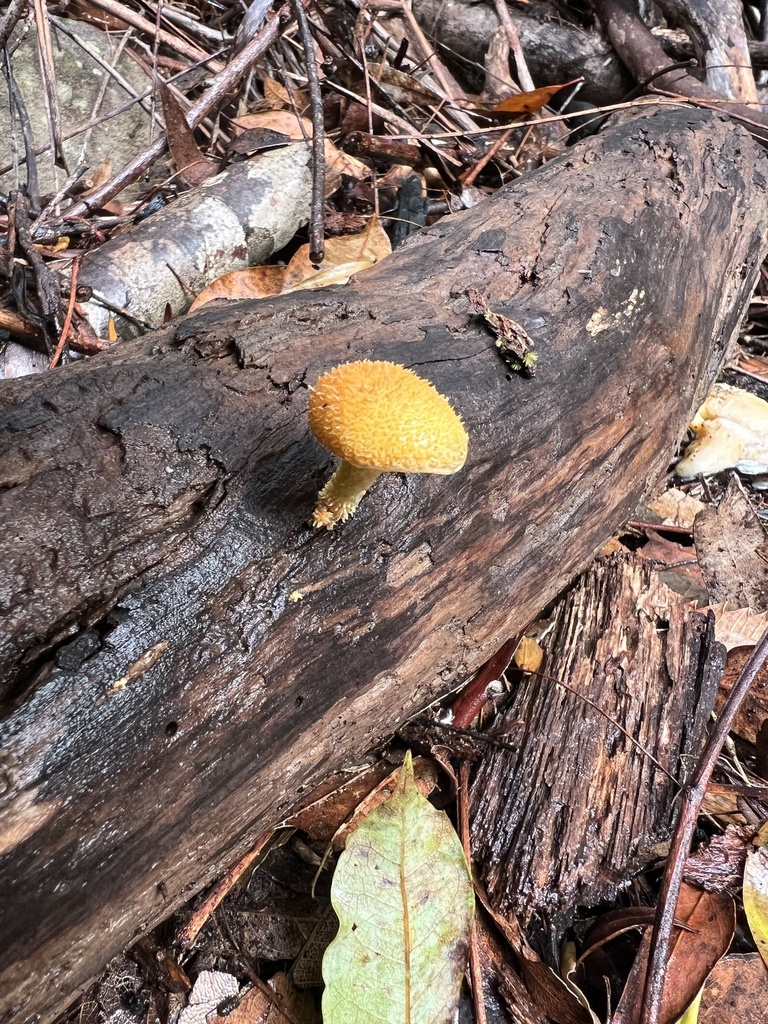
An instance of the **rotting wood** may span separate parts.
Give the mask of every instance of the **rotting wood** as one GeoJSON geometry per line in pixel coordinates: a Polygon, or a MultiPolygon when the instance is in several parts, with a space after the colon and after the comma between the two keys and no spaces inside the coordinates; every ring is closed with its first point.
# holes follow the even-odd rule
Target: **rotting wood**
{"type": "Polygon", "coordinates": [[[0,529],[4,624],[0,647],[6,713],[2,724],[0,1016],[15,1023],[50,1020],[116,952],[234,862],[310,785],[355,758],[430,700],[468,676],[567,582],[658,480],[737,328],[766,246],[765,158],[744,132],[711,112],[669,108],[591,139],[477,207],[426,230],[348,287],[214,309],[80,365],[3,386],[0,529]],[[331,460],[307,433],[305,384],[338,361],[368,357],[404,362],[432,380],[462,413],[471,439],[467,470],[453,478],[386,476],[371,490],[352,521],[333,533],[314,533],[305,525],[331,460]],[[535,380],[510,376],[464,294],[469,285],[527,330],[540,356],[535,380]]]}
{"type": "Polygon", "coordinates": [[[691,611],[686,600],[665,586],[649,563],[632,557],[616,556],[598,561],[557,604],[541,676],[527,675],[493,732],[519,747],[516,753],[494,748],[478,771],[473,787],[473,847],[480,876],[498,910],[518,914],[539,933],[542,954],[558,946],[561,931],[570,925],[578,905],[593,906],[612,897],[653,855],[653,846],[669,836],[675,797],[701,748],[724,662],[720,648],[713,648],[714,628],[706,612],[691,611]]]}

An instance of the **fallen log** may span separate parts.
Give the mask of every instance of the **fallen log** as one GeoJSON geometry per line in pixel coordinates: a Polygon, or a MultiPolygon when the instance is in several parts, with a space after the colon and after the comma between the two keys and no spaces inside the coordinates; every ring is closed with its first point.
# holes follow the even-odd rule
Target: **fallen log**
{"type": "Polygon", "coordinates": [[[663,472],[739,324],[766,247],[765,157],[744,131],[709,111],[667,108],[604,132],[475,208],[427,229],[348,287],[211,309],[87,362],[0,388],[0,562],[2,721],[0,728],[0,1017],[13,1022],[50,1021],[114,954],[208,883],[325,774],[356,759],[409,715],[471,674],[511,633],[549,601],[632,511],[663,472]],[[306,523],[332,462],[306,429],[306,386],[332,365],[351,358],[385,358],[408,365],[434,382],[464,417],[471,443],[467,468],[453,478],[385,476],[371,489],[354,518],[332,533],[312,531],[306,523]],[[540,356],[534,380],[509,372],[465,293],[469,286],[528,331],[540,356]]]}

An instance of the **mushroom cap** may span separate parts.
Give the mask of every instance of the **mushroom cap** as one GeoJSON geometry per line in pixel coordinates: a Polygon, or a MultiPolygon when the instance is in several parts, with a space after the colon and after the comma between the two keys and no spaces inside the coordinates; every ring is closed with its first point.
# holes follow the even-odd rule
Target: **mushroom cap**
{"type": "Polygon", "coordinates": [[[334,454],[354,466],[388,472],[412,472],[450,474],[462,469],[467,455],[468,437],[461,420],[449,403],[430,383],[403,366],[385,361],[359,361],[339,365],[319,378],[309,395],[309,427],[317,439],[334,454]]]}

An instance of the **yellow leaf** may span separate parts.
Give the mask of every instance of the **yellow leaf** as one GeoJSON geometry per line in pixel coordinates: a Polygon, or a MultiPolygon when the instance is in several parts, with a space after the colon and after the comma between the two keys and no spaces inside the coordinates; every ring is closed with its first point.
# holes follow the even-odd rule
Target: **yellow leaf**
{"type": "Polygon", "coordinates": [[[756,946],[763,960],[768,968],[768,847],[762,846],[747,853],[743,883],[743,900],[746,917],[756,946]]]}
{"type": "Polygon", "coordinates": [[[704,986],[702,986],[693,1000],[686,1010],[678,1019],[677,1024],[697,1024],[700,1006],[704,990],[704,986]]]}
{"type": "Polygon", "coordinates": [[[544,652],[537,642],[531,637],[524,636],[521,641],[514,655],[514,662],[517,667],[526,672],[536,672],[540,669],[544,656],[544,652]]]}

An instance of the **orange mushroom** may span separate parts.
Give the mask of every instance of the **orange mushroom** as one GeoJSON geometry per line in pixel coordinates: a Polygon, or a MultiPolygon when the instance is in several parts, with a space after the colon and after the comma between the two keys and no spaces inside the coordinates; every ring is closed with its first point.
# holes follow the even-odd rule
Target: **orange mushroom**
{"type": "Polygon", "coordinates": [[[449,403],[430,383],[403,366],[383,361],[361,361],[339,365],[319,378],[309,395],[309,422],[312,433],[327,448],[342,460],[334,475],[320,492],[312,521],[314,527],[330,529],[353,514],[364,494],[382,472],[406,472],[452,474],[464,467],[469,439],[461,420],[449,403]]]}

